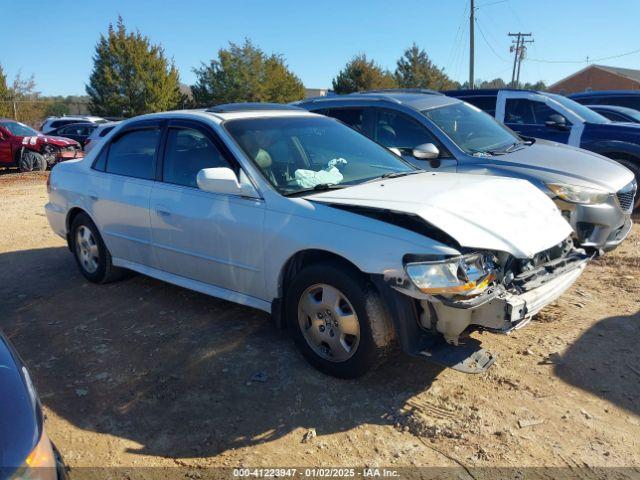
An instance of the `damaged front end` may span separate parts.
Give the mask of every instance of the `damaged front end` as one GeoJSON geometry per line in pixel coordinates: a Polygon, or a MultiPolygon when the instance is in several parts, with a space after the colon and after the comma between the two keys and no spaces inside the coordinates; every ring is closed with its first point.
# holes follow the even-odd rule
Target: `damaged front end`
{"type": "Polygon", "coordinates": [[[48,166],[50,167],[62,161],[70,160],[84,157],[84,153],[80,147],[75,145],[58,146],[56,145],[47,144],[42,149],[42,154],[46,161],[48,166]]]}
{"type": "Polygon", "coordinates": [[[523,326],[541,309],[556,299],[575,282],[585,267],[589,257],[584,250],[575,248],[571,239],[567,238],[563,242],[528,259],[519,259],[505,252],[476,252],[452,258],[437,258],[414,256],[406,256],[403,271],[386,271],[383,278],[388,286],[418,301],[417,313],[419,326],[423,331],[441,334],[448,344],[458,345],[461,334],[472,327],[504,333],[523,326]]]}

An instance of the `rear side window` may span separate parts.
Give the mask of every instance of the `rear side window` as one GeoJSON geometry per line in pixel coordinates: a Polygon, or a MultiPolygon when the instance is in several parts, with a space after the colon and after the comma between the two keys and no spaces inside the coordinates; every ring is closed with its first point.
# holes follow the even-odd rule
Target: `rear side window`
{"type": "Polygon", "coordinates": [[[343,108],[337,109],[335,108],[324,111],[323,114],[339,120],[350,127],[362,133],[365,133],[364,126],[364,109],[360,108],[343,108]]]}
{"type": "Polygon", "coordinates": [[[106,127],[102,129],[99,133],[99,137],[103,137],[107,135],[115,126],[109,126],[111,127],[106,127]]]}
{"type": "Polygon", "coordinates": [[[108,151],[106,171],[110,173],[143,179],[153,179],[155,175],[155,157],[160,133],[160,129],[142,129],[128,132],[118,138],[110,144],[108,151]]]}
{"type": "Polygon", "coordinates": [[[640,96],[633,96],[629,96],[608,97],[603,99],[603,103],[610,105],[614,105],[627,107],[635,109],[640,111],[640,96]]]}
{"type": "Polygon", "coordinates": [[[495,116],[496,105],[497,97],[493,96],[475,96],[473,97],[460,97],[460,99],[475,106],[480,109],[488,113],[493,116],[495,116]]]}
{"type": "Polygon", "coordinates": [[[214,143],[201,132],[197,130],[188,128],[171,128],[168,133],[163,166],[163,182],[192,187],[197,187],[196,178],[199,170],[207,168],[231,167],[214,143]]]}

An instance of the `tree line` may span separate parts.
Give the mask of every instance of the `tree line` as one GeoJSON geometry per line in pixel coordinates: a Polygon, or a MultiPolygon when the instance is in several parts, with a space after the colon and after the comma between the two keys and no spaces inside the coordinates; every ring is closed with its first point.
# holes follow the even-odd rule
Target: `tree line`
{"type": "MultiPolygon", "coordinates": [[[[151,112],[208,106],[232,102],[272,102],[285,103],[305,98],[305,88],[300,78],[290,70],[283,56],[278,54],[267,54],[249,39],[240,44],[230,42],[228,47],[218,50],[216,58],[193,69],[196,77],[195,84],[185,89],[173,60],[168,58],[163,48],[138,31],[129,31],[120,17],[115,25],[110,24],[106,33],[101,35],[95,47],[93,66],[86,89],[90,112],[102,116],[129,117],[151,112]]],[[[332,82],[332,90],[339,94],[386,88],[421,88],[439,90],[469,87],[451,79],[444,70],[433,63],[425,50],[414,44],[406,49],[398,60],[394,71],[385,69],[363,53],[355,55],[337,74],[332,82]]],[[[13,83],[9,85],[0,65],[0,116],[15,116],[16,100],[26,104],[27,99],[42,101],[39,107],[42,116],[68,113],[69,101],[60,97],[50,98],[44,103],[37,93],[33,77],[26,80],[18,75],[13,83]]],[[[500,88],[508,86],[504,80],[497,78],[489,81],[477,81],[476,88],[500,88]]],[[[532,84],[525,84],[523,88],[547,89],[543,81],[532,84]]],[[[22,121],[35,114],[22,111],[22,121]]]]}

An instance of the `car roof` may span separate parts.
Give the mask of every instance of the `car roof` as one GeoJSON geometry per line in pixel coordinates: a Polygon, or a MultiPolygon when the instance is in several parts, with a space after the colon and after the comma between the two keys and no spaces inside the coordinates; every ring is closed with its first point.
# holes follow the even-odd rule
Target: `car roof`
{"type": "Polygon", "coordinates": [[[526,92],[543,94],[547,92],[544,92],[527,89],[505,88],[496,88],[492,89],[467,89],[447,90],[442,92],[446,95],[459,96],[470,96],[493,95],[497,95],[501,91],[509,91],[526,92]]]}
{"type": "Polygon", "coordinates": [[[598,90],[600,91],[580,92],[567,95],[571,98],[592,97],[602,96],[617,95],[627,95],[640,96],[640,90],[598,90]]]}
{"type": "Polygon", "coordinates": [[[319,116],[301,108],[287,108],[289,105],[279,104],[281,108],[266,108],[252,109],[248,108],[242,109],[232,109],[232,111],[209,111],[205,109],[181,110],[153,113],[143,115],[124,121],[152,119],[156,118],[160,119],[183,118],[197,118],[212,121],[219,123],[228,120],[247,118],[293,117],[303,116],[306,117],[314,117],[319,116]]]}
{"type": "Polygon", "coordinates": [[[331,95],[306,99],[295,103],[301,105],[315,104],[319,105],[326,104],[328,105],[343,102],[351,102],[360,100],[371,101],[380,101],[408,106],[417,110],[423,110],[451,104],[459,102],[458,100],[447,97],[439,92],[423,89],[390,89],[386,90],[376,90],[352,93],[343,95],[331,95]]]}
{"type": "Polygon", "coordinates": [[[594,104],[590,104],[586,106],[592,109],[599,109],[617,111],[623,113],[635,113],[638,111],[632,108],[616,105],[604,105],[594,104]]]}

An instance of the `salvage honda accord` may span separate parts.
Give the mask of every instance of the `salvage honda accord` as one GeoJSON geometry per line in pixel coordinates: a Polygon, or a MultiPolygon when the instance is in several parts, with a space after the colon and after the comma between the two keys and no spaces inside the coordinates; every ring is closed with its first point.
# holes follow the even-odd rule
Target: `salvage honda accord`
{"type": "Polygon", "coordinates": [[[118,279],[126,268],[187,288],[272,313],[277,325],[289,328],[297,345],[309,362],[324,372],[341,377],[357,377],[379,363],[396,342],[406,352],[467,372],[484,371],[495,359],[467,334],[476,328],[504,333],[524,325],[535,313],[560,295],[576,280],[586,265],[587,255],[571,243],[571,229],[550,198],[528,182],[509,178],[424,172],[340,122],[293,107],[258,104],[230,104],[199,111],[168,112],[132,118],[118,126],[84,159],[61,163],[52,170],[46,214],[54,231],[66,239],[83,275],[92,282],[103,283],[118,279]]]}

